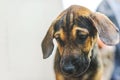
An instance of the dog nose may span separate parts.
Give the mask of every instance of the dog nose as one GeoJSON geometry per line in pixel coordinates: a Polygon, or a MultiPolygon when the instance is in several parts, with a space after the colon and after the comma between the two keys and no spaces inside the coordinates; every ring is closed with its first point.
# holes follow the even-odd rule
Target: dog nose
{"type": "Polygon", "coordinates": [[[62,67],[62,71],[68,74],[70,74],[74,73],[75,69],[75,66],[71,64],[67,64],[69,65],[66,65],[62,67]]]}
{"type": "Polygon", "coordinates": [[[77,65],[79,61],[79,58],[78,57],[70,56],[68,57],[64,57],[61,62],[61,68],[64,73],[68,74],[72,74],[76,72],[78,68],[77,65]]]}

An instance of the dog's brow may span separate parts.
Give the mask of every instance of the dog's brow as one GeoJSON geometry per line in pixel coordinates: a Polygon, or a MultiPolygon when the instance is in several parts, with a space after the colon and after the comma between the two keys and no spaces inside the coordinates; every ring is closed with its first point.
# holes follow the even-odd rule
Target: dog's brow
{"type": "Polygon", "coordinates": [[[76,30],[79,30],[87,34],[89,34],[89,31],[87,29],[78,27],[73,28],[76,30]]]}
{"type": "Polygon", "coordinates": [[[59,35],[60,35],[60,31],[57,31],[54,35],[54,36],[59,35]]]}
{"type": "Polygon", "coordinates": [[[72,34],[74,39],[76,38],[77,31],[78,31],[82,32],[80,33],[85,35],[89,34],[89,32],[86,28],[82,28],[75,25],[74,26],[72,30],[72,34]]]}

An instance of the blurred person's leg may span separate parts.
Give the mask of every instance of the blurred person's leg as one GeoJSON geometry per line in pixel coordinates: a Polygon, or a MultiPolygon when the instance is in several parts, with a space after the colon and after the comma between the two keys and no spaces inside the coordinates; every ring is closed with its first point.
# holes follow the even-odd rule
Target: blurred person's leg
{"type": "MultiPolygon", "coordinates": [[[[120,16],[119,15],[115,15],[119,13],[118,12],[117,10],[120,10],[119,6],[120,8],[120,5],[118,5],[118,1],[116,0],[110,0],[110,3],[109,1],[108,3],[109,0],[103,0],[99,6],[98,5],[97,11],[101,12],[102,13],[103,13],[108,16],[115,25],[120,29],[120,24],[118,23],[120,23],[117,18],[120,18],[120,16]]],[[[115,64],[111,79],[112,80],[120,80],[120,44],[119,44],[114,48],[116,48],[115,51],[114,64],[115,64]]]]}
{"type": "Polygon", "coordinates": [[[111,80],[120,80],[120,44],[116,46],[115,57],[115,65],[113,73],[111,80]]]}

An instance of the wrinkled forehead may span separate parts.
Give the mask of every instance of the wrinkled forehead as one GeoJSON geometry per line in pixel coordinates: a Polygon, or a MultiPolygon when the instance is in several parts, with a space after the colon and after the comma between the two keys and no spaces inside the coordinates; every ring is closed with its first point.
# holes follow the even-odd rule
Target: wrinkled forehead
{"type": "Polygon", "coordinates": [[[84,27],[84,28],[88,26],[85,26],[89,23],[91,23],[90,19],[89,21],[89,16],[92,12],[88,9],[84,7],[80,6],[73,6],[75,5],[72,6],[65,10],[57,17],[55,27],[54,29],[56,30],[54,31],[58,31],[61,27],[65,30],[63,31],[67,31],[72,30],[73,26],[74,25],[78,25],[80,27],[84,27]]]}
{"type": "Polygon", "coordinates": [[[57,32],[61,30],[62,28],[62,31],[66,33],[66,34],[70,34],[72,31],[73,30],[77,30],[77,29],[81,31],[83,30],[84,32],[85,30],[88,31],[90,33],[94,32],[93,31],[94,28],[95,30],[95,28],[92,21],[89,16],[84,16],[78,15],[76,18],[76,14],[72,13],[66,13],[68,14],[64,14],[60,19],[56,21],[54,28],[54,32],[57,32]]]}

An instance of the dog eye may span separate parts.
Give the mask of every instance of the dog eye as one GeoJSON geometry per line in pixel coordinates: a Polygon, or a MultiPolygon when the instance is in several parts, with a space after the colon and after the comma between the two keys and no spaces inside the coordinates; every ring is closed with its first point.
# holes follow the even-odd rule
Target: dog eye
{"type": "Polygon", "coordinates": [[[83,34],[79,33],[78,32],[77,37],[76,39],[78,43],[82,43],[87,39],[88,35],[87,34],[83,34]]]}
{"type": "Polygon", "coordinates": [[[57,36],[55,36],[56,41],[59,43],[60,43],[61,46],[64,46],[64,43],[59,36],[58,34],[57,36]]]}
{"type": "Polygon", "coordinates": [[[88,38],[87,37],[87,35],[80,35],[77,37],[81,40],[88,38]]]}
{"type": "Polygon", "coordinates": [[[58,41],[60,41],[62,40],[58,37],[54,38],[58,41]]]}
{"type": "Polygon", "coordinates": [[[60,41],[60,37],[59,36],[61,35],[55,35],[54,38],[58,41],[60,41]]]}

